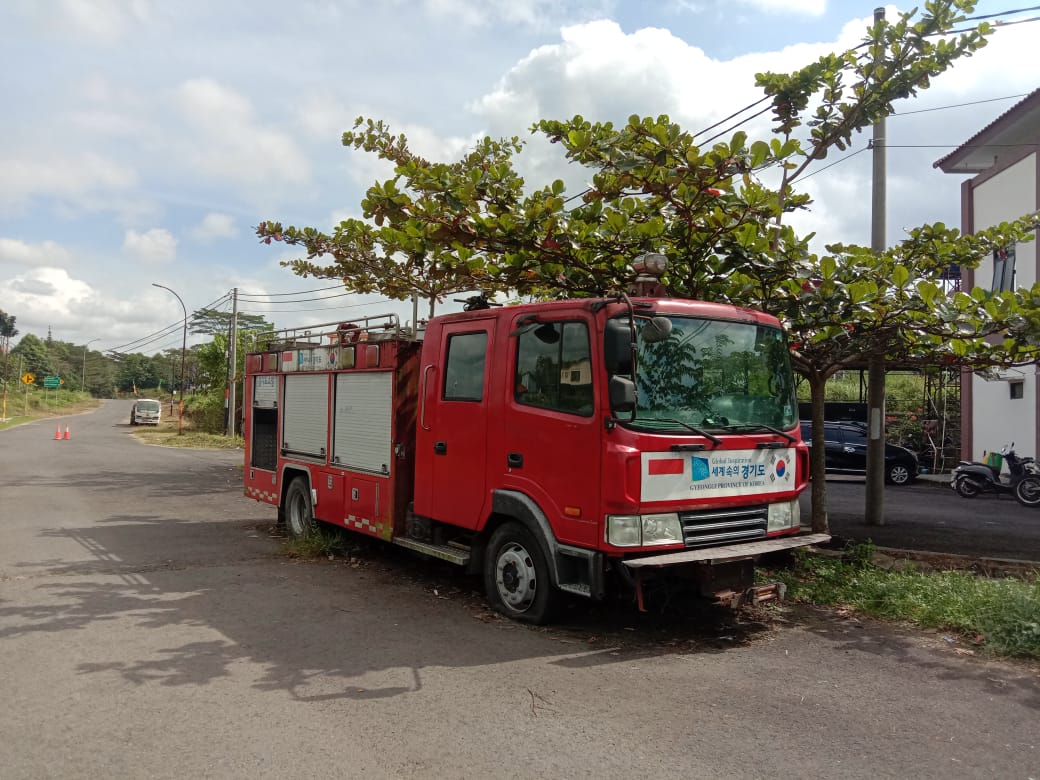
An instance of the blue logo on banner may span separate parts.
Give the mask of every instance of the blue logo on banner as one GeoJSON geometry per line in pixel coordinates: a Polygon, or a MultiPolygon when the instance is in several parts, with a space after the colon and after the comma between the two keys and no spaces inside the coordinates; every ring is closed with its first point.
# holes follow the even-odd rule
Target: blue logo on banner
{"type": "Polygon", "coordinates": [[[699,481],[708,479],[710,475],[710,468],[708,459],[699,457],[691,457],[692,477],[692,481],[699,481]]]}

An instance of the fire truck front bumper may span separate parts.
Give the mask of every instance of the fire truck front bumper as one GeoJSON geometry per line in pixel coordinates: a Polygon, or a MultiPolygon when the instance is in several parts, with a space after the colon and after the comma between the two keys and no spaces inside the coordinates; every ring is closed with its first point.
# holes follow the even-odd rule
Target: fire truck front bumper
{"type": "Polygon", "coordinates": [[[755,542],[704,548],[624,559],[622,563],[634,576],[638,604],[641,611],[645,611],[643,586],[645,577],[663,573],[670,569],[692,571],[703,595],[720,604],[733,607],[779,600],[784,596],[784,586],[778,583],[754,586],[754,563],[761,555],[807,546],[827,543],[831,538],[829,534],[816,533],[774,538],[755,542]]]}

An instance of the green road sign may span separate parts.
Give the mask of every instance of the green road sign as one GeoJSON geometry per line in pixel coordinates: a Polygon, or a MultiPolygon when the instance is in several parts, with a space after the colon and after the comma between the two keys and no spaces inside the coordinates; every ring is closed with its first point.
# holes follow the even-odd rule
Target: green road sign
{"type": "Polygon", "coordinates": [[[43,380],[43,384],[44,388],[59,388],[62,383],[61,378],[57,376],[46,376],[43,380]]]}

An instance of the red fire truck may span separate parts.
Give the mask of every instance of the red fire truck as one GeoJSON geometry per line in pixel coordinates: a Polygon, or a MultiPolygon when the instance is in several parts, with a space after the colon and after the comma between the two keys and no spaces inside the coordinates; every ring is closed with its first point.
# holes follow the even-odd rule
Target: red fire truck
{"type": "Polygon", "coordinates": [[[421,329],[403,327],[393,314],[277,332],[263,352],[247,354],[245,384],[245,495],[278,507],[280,519],[292,535],[308,534],[320,520],[482,572],[488,600],[500,613],[537,624],[549,620],[563,592],[600,600],[612,587],[630,588],[642,609],[649,584],[679,578],[703,596],[732,605],[780,598],[780,585],[753,586],[753,566],[761,554],[826,541],[826,534],[800,534],[798,496],[807,484],[810,457],[799,435],[797,404],[785,337],[776,319],[764,313],[715,303],[622,295],[495,307],[476,297],[466,311],[434,317],[421,329]]]}

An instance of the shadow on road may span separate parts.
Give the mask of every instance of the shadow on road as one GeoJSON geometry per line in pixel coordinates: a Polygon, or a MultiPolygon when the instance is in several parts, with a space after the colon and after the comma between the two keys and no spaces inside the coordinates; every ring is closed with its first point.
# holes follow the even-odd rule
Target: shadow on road
{"type": "Polygon", "coordinates": [[[572,668],[606,665],[671,654],[692,655],[723,652],[746,645],[773,630],[774,617],[766,610],[738,614],[679,601],[659,604],[655,613],[641,614],[630,604],[572,605],[559,624],[545,628],[526,627],[505,619],[487,609],[478,581],[443,563],[413,558],[407,551],[359,538],[348,559],[297,561],[282,556],[271,524],[242,519],[217,522],[172,522],[144,514],[118,514],[89,529],[48,529],[43,536],[74,541],[87,554],[79,560],[36,561],[27,577],[46,597],[31,605],[0,604],[0,640],[36,633],[70,634],[111,624],[158,632],[142,634],[146,648],[139,660],[83,663],[76,668],[80,674],[117,673],[133,683],[156,682],[165,685],[206,685],[246,662],[264,670],[253,686],[262,690],[285,690],[302,700],[396,696],[421,689],[423,668],[484,666],[533,657],[549,657],[551,663],[572,668]]]}

